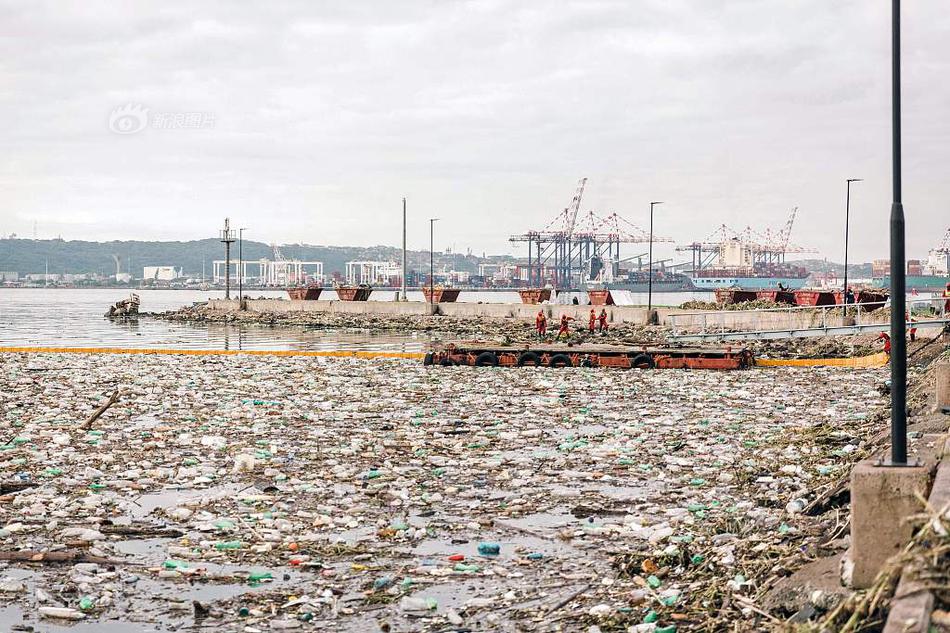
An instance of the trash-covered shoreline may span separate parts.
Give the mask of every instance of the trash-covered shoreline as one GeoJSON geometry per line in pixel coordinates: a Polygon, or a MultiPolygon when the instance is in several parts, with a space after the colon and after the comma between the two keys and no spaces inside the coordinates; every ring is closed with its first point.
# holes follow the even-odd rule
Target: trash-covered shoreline
{"type": "MultiPolygon", "coordinates": [[[[332,313],[315,311],[277,312],[225,311],[208,309],[207,305],[199,304],[173,311],[147,314],[147,317],[170,321],[197,323],[223,323],[329,329],[335,330],[411,332],[429,333],[440,338],[466,338],[504,342],[514,344],[538,341],[534,321],[514,318],[401,315],[332,313]]],[[[598,325],[592,333],[586,322],[572,321],[570,326],[571,342],[638,343],[663,342],[670,330],[665,327],[624,324],[610,324],[607,332],[600,332],[598,325]]],[[[548,323],[547,340],[553,341],[558,329],[556,323],[548,323]]]]}
{"type": "MultiPolygon", "coordinates": [[[[203,303],[173,311],[149,314],[145,317],[175,322],[236,324],[251,327],[282,327],[357,332],[394,332],[426,335],[434,342],[462,339],[497,342],[502,344],[523,345],[539,342],[534,322],[513,318],[348,314],[321,312],[263,312],[210,310],[203,303]]],[[[875,333],[850,336],[802,339],[750,341],[735,345],[748,347],[757,355],[780,358],[812,358],[861,356],[878,352],[883,348],[875,333]]],[[[570,324],[570,344],[601,343],[623,345],[644,345],[669,344],[670,327],[611,323],[607,332],[590,331],[588,324],[575,321],[570,324]]],[[[549,327],[545,342],[555,342],[557,326],[549,327]]]]}
{"type": "Polygon", "coordinates": [[[2,419],[9,434],[1,455],[0,587],[5,603],[0,624],[72,621],[99,627],[119,620],[128,631],[195,626],[228,630],[479,630],[704,631],[766,628],[759,601],[774,584],[807,560],[843,549],[848,525],[833,509],[835,490],[883,429],[881,384],[887,371],[799,368],[720,372],[427,368],[413,361],[309,358],[2,354],[2,419]],[[117,400],[89,423],[117,389],[117,400]]]}

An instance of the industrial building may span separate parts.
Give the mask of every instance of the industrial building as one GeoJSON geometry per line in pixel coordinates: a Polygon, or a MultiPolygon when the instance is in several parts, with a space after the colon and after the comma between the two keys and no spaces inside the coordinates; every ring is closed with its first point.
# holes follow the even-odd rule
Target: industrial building
{"type": "MultiPolygon", "coordinates": [[[[145,266],[143,269],[143,280],[148,281],[171,281],[180,278],[184,276],[182,269],[171,266],[145,266]]],[[[117,272],[117,278],[120,273],[117,272]]]]}
{"type": "Polygon", "coordinates": [[[345,264],[345,280],[347,284],[356,285],[360,284],[390,286],[397,286],[401,284],[402,276],[402,266],[393,261],[352,261],[345,264]]]}

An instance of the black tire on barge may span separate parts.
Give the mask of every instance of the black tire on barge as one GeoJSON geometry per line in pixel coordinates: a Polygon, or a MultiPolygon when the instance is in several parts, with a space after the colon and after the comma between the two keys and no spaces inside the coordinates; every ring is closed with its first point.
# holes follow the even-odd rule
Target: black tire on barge
{"type": "Polygon", "coordinates": [[[633,357],[631,364],[632,368],[643,369],[654,369],[656,364],[654,359],[648,354],[642,353],[633,357]]]}
{"type": "Polygon", "coordinates": [[[537,353],[530,351],[526,351],[521,353],[517,361],[517,365],[520,367],[529,366],[541,366],[541,358],[537,353]]]}
{"type": "Polygon", "coordinates": [[[573,363],[570,357],[565,354],[555,354],[551,356],[549,361],[548,366],[552,368],[559,368],[573,366],[573,363]]]}
{"type": "Polygon", "coordinates": [[[499,360],[496,354],[490,351],[484,351],[477,356],[473,364],[478,367],[484,367],[486,366],[497,367],[499,363],[499,360]]]}

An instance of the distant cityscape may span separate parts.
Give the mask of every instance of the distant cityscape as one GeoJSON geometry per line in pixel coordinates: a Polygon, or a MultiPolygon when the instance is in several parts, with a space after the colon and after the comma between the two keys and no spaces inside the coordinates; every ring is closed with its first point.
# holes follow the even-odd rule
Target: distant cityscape
{"type": "MultiPolygon", "coordinates": [[[[246,289],[282,288],[300,285],[398,287],[403,283],[402,250],[391,246],[349,247],[295,244],[279,245],[247,240],[231,245],[227,261],[224,246],[217,238],[180,242],[141,241],[99,242],[10,238],[0,239],[0,284],[4,287],[107,287],[207,289],[242,284],[246,289]]],[[[638,290],[646,284],[650,268],[647,252],[620,259],[619,242],[592,241],[592,252],[585,258],[541,251],[539,233],[531,233],[527,257],[422,250],[407,251],[407,287],[430,285],[476,288],[573,287],[601,284],[638,290]]],[[[720,287],[841,287],[844,265],[819,258],[785,262],[787,238],[778,245],[747,235],[725,233],[675,248],[692,259],[678,264],[671,259],[654,259],[650,279],[655,291],[710,290],[720,287]]],[[[950,268],[950,230],[925,259],[907,259],[908,288],[942,288],[950,268]]],[[[848,263],[849,284],[880,283],[891,275],[888,259],[876,259],[868,263],[848,263]]]]}

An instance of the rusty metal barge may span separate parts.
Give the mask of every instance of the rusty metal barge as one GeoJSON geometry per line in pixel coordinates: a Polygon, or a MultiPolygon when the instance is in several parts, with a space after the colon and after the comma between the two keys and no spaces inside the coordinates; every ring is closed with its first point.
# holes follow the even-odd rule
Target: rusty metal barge
{"type": "Polygon", "coordinates": [[[664,347],[640,346],[541,344],[517,347],[478,342],[455,342],[426,354],[424,365],[455,366],[460,365],[492,367],[607,367],[627,369],[704,369],[729,370],[749,368],[753,365],[753,354],[745,347],[664,347]]]}

